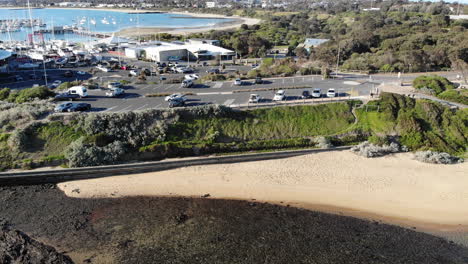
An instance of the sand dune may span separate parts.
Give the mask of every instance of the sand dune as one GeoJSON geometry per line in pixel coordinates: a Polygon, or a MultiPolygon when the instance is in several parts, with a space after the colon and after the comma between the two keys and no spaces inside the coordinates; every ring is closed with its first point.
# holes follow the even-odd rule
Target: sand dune
{"type": "Polygon", "coordinates": [[[242,163],[190,167],[158,172],[61,183],[59,186],[67,195],[75,197],[116,197],[142,195],[173,196],[200,196],[208,193],[213,198],[242,199],[253,199],[325,211],[338,212],[355,216],[376,218],[409,225],[416,223],[427,226],[436,226],[441,230],[468,227],[468,163],[453,165],[440,165],[426,164],[413,160],[411,153],[399,154],[381,158],[367,159],[345,151],[340,152],[320,153],[284,159],[242,163]]]}

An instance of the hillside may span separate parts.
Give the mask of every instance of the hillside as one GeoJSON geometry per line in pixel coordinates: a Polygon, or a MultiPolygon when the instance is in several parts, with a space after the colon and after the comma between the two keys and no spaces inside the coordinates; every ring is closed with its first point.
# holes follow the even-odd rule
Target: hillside
{"type": "Polygon", "coordinates": [[[117,113],[98,113],[62,115],[47,115],[47,105],[11,105],[1,115],[0,154],[2,168],[45,166],[49,165],[86,166],[140,160],[157,160],[169,157],[194,156],[203,154],[310,147],[317,147],[317,136],[321,136],[335,145],[355,144],[367,139],[380,144],[397,141],[406,146],[411,150],[429,150],[442,151],[461,156],[465,155],[468,142],[468,110],[453,110],[428,100],[416,100],[399,95],[384,93],[379,101],[373,101],[364,106],[357,102],[271,108],[240,111],[220,106],[209,106],[193,108],[117,113]]]}

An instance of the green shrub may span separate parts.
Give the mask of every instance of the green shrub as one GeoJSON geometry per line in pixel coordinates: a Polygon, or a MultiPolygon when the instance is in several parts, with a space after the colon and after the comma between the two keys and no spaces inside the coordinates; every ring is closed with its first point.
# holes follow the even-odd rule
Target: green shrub
{"type": "Polygon", "coordinates": [[[55,95],[55,93],[51,91],[51,90],[44,86],[38,86],[40,87],[36,87],[24,89],[16,92],[10,93],[9,98],[8,96],[8,101],[18,103],[23,103],[27,102],[32,101],[35,99],[46,99],[51,97],[55,95]]]}
{"type": "Polygon", "coordinates": [[[10,89],[8,88],[3,88],[1,89],[0,90],[0,99],[1,101],[5,100],[9,97],[10,93],[10,89]]]}
{"type": "Polygon", "coordinates": [[[467,91],[447,90],[437,95],[437,97],[445,100],[459,103],[463,104],[468,105],[468,91],[467,91]]]}
{"type": "Polygon", "coordinates": [[[447,79],[445,77],[437,76],[419,76],[413,80],[413,87],[417,89],[421,89],[425,88],[429,89],[435,93],[437,95],[447,90],[454,89],[453,83],[452,83],[447,79]]]}
{"type": "Polygon", "coordinates": [[[65,90],[74,86],[82,85],[80,84],[83,82],[79,81],[72,81],[70,82],[65,82],[59,85],[56,89],[59,90],[65,90]]]}

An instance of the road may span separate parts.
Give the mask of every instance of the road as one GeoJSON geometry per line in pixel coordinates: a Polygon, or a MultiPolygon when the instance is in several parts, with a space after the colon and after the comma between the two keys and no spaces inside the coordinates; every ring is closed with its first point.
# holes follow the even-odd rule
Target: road
{"type": "MultiPolygon", "coordinates": [[[[179,83],[171,84],[165,84],[160,81],[158,76],[147,77],[146,84],[135,84],[137,77],[128,77],[128,71],[119,70],[111,72],[98,72],[93,75],[89,74],[81,75],[74,74],[72,78],[63,78],[63,72],[67,70],[90,72],[90,67],[68,69],[47,69],[47,74],[50,78],[50,83],[56,80],[67,81],[93,79],[104,86],[109,81],[126,80],[133,84],[125,86],[126,94],[119,98],[105,98],[105,90],[89,90],[89,97],[79,100],[92,104],[93,111],[116,112],[168,107],[168,103],[164,101],[164,96],[158,97],[145,97],[145,95],[154,94],[189,93],[187,102],[188,106],[208,104],[221,104],[229,106],[235,106],[248,103],[250,94],[259,94],[263,99],[260,103],[271,103],[275,92],[280,89],[286,89],[286,101],[299,100],[303,90],[311,90],[319,87],[324,95],[329,88],[334,88],[340,98],[367,96],[379,85],[383,82],[411,82],[418,74],[403,75],[399,80],[397,75],[383,74],[372,75],[346,74],[338,74],[337,78],[324,80],[318,75],[275,78],[265,78],[263,84],[256,84],[251,80],[245,80],[241,86],[236,86],[233,81],[217,82],[210,82],[202,84],[197,84],[191,88],[182,88],[179,83]]],[[[28,76],[33,73],[40,77],[43,73],[39,70],[34,71],[22,71],[17,73],[26,81],[0,84],[1,86],[19,89],[30,87],[34,84],[44,84],[44,80],[29,80],[28,76]]],[[[250,70],[251,66],[227,66],[225,72],[229,74],[238,72],[245,73],[250,70]]],[[[195,67],[195,72],[201,76],[206,75],[206,71],[218,67],[208,66],[195,67]]],[[[182,79],[184,74],[165,74],[166,79],[182,79]]],[[[136,62],[137,66],[150,68],[151,64],[147,62],[136,62]]],[[[441,75],[454,79],[457,73],[449,72],[441,75]]],[[[321,102],[327,98],[306,100],[310,102],[321,102]]]]}

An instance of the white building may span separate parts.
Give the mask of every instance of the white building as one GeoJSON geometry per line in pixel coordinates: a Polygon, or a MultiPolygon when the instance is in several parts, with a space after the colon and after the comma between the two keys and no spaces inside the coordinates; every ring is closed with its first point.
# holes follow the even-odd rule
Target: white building
{"type": "Polygon", "coordinates": [[[211,2],[206,2],[206,7],[209,8],[215,8],[216,6],[216,2],[210,1],[211,2]]]}
{"type": "Polygon", "coordinates": [[[208,60],[217,58],[218,57],[222,60],[231,59],[236,55],[234,51],[210,44],[193,42],[193,43],[156,42],[145,46],[138,45],[132,46],[125,49],[125,55],[130,58],[135,58],[140,59],[142,58],[158,62],[186,60],[190,57],[190,59],[208,60]]]}

